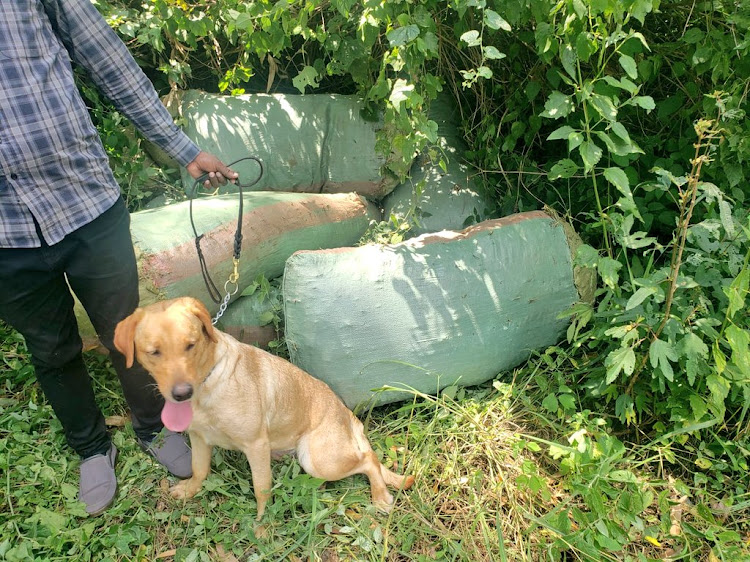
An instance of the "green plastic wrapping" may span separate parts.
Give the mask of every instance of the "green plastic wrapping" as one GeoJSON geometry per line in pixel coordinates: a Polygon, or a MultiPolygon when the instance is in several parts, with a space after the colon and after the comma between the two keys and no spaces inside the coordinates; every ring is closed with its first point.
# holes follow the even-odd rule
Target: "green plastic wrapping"
{"type": "Polygon", "coordinates": [[[561,222],[544,213],[536,211],[487,221],[459,232],[447,231],[425,235],[392,246],[370,245],[354,248],[296,252],[287,262],[283,282],[286,339],[292,362],[329,384],[349,407],[381,404],[411,397],[413,390],[431,394],[449,385],[474,385],[487,380],[527,359],[531,352],[559,342],[569,322],[557,316],[577,301],[586,290],[576,286],[567,234],[561,222]],[[385,387],[403,389],[376,392],[385,387]]]}
{"type": "MultiPolygon", "coordinates": [[[[362,196],[354,194],[328,194],[261,192],[251,192],[243,195],[242,232],[243,236],[237,291],[230,302],[235,301],[259,274],[271,279],[282,276],[285,260],[297,250],[330,248],[354,244],[360,239],[372,220],[379,220],[379,211],[362,196]]],[[[219,307],[211,299],[202,277],[189,216],[189,202],[183,202],[163,207],[131,213],[131,233],[138,263],[141,305],[179,296],[192,296],[204,302],[213,315],[219,307]]],[[[226,194],[194,200],[193,213],[198,233],[203,235],[201,243],[209,274],[223,296],[225,283],[233,271],[233,248],[238,216],[239,194],[226,194]]],[[[82,320],[80,330],[88,348],[97,345],[80,305],[76,312],[82,320]]]]}
{"type": "MultiPolygon", "coordinates": [[[[365,121],[360,114],[364,103],[352,96],[316,94],[312,95],[256,94],[225,96],[191,90],[181,94],[180,110],[185,132],[204,150],[214,153],[227,163],[251,155],[258,157],[264,162],[265,175],[253,189],[262,190],[327,193],[357,192],[371,199],[379,199],[391,191],[397,182],[392,176],[380,173],[385,161],[375,150],[376,132],[382,123],[365,121]]],[[[256,163],[248,162],[233,167],[240,175],[240,179],[247,183],[256,177],[258,169],[256,163]]],[[[183,170],[183,181],[189,192],[193,184],[192,178],[183,170]]],[[[232,190],[228,185],[223,191],[232,190]]]]}
{"type": "MultiPolygon", "coordinates": [[[[363,197],[355,194],[322,194],[267,192],[245,193],[242,223],[243,240],[239,268],[238,296],[260,273],[269,279],[282,276],[285,260],[297,250],[330,248],[353,244],[358,241],[377,212],[363,197]]],[[[212,313],[219,307],[211,301],[201,273],[195,245],[195,237],[190,225],[188,201],[161,208],[136,212],[131,215],[131,232],[139,265],[142,304],[180,296],[192,296],[204,302],[212,313]]],[[[203,235],[201,245],[210,276],[221,291],[233,268],[233,248],[238,216],[238,194],[228,194],[194,200],[193,214],[197,232],[203,235]]]]}

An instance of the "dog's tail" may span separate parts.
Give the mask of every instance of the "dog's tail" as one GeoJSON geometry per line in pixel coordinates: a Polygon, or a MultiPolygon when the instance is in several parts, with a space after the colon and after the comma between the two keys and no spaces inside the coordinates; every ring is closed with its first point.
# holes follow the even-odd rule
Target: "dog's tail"
{"type": "Polygon", "coordinates": [[[381,474],[387,486],[397,489],[408,489],[413,485],[415,480],[412,475],[400,475],[393,472],[380,463],[373,451],[368,439],[365,435],[363,425],[359,419],[350,412],[350,421],[353,434],[357,442],[360,452],[366,455],[371,455],[374,462],[379,464],[381,474]]]}
{"type": "Polygon", "coordinates": [[[411,475],[400,475],[393,472],[381,464],[380,468],[382,476],[387,485],[393,488],[407,490],[414,484],[415,478],[411,475]]]}

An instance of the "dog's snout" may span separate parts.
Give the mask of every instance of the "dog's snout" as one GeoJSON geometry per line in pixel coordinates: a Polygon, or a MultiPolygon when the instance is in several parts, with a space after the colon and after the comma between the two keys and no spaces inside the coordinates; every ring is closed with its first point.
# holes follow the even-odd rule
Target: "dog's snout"
{"type": "Polygon", "coordinates": [[[172,396],[175,400],[179,402],[187,400],[191,398],[193,394],[193,386],[188,383],[180,383],[175,385],[172,389],[172,396]]]}

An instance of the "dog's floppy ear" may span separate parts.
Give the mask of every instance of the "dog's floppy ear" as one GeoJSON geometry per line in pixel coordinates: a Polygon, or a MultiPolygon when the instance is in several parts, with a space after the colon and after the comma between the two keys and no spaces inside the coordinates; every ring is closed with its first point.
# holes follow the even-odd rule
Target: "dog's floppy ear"
{"type": "Polygon", "coordinates": [[[126,368],[132,367],[134,360],[135,343],[134,342],[135,330],[143,315],[143,310],[138,307],[132,314],[121,321],[117,324],[114,335],[114,346],[126,357],[126,368]]]}
{"type": "Polygon", "coordinates": [[[204,330],[211,341],[217,342],[217,339],[211,317],[208,311],[203,303],[197,299],[193,298],[189,298],[190,303],[189,310],[202,322],[204,330]]]}

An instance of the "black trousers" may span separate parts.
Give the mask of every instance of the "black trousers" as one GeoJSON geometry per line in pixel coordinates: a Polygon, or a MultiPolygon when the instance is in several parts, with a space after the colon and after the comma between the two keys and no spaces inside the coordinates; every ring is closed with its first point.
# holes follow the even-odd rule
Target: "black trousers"
{"type": "Polygon", "coordinates": [[[113,346],[114,328],[119,321],[129,315],[138,305],[138,274],[130,233],[130,216],[121,198],[114,206],[95,220],[67,236],[57,244],[28,249],[0,248],[0,317],[24,336],[39,383],[62,425],[69,445],[83,458],[108,451],[110,440],[101,411],[96,404],[90,378],[82,358],[82,345],[74,312],[73,290],[85,308],[103,345],[108,348],[130,409],[134,430],[140,438],[148,440],[163,427],[159,416],[164,402],[149,376],[137,363],[130,369],[125,369],[124,358],[113,346]]]}

